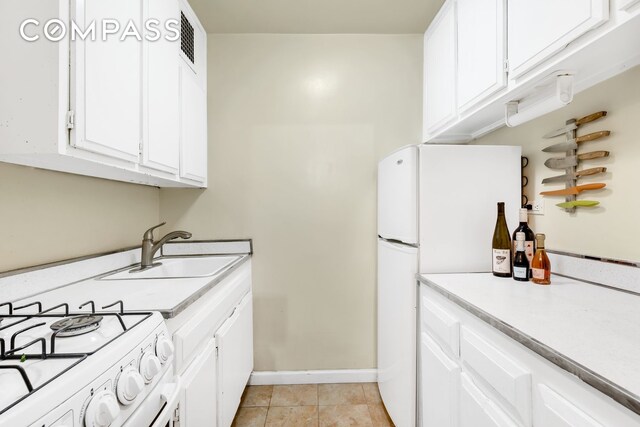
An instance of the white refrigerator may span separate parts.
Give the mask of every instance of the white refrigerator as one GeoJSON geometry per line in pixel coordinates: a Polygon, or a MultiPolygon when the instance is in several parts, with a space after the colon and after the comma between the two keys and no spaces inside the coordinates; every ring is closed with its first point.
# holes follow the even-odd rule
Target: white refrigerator
{"type": "Polygon", "coordinates": [[[417,419],[416,360],[417,331],[416,306],[417,296],[416,273],[490,272],[492,237],[497,215],[497,202],[503,200],[510,232],[516,228],[521,196],[521,147],[511,146],[447,145],[425,144],[405,147],[389,155],[379,163],[378,172],[378,385],[386,408],[396,427],[414,427],[417,419]]]}

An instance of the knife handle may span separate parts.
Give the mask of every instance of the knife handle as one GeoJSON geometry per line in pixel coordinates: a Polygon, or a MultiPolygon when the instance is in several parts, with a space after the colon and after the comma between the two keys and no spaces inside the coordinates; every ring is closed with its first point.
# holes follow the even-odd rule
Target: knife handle
{"type": "Polygon", "coordinates": [[[565,202],[556,204],[556,206],[558,206],[562,208],[585,207],[591,207],[599,205],[599,201],[577,200],[575,201],[565,202]]]}
{"type": "Polygon", "coordinates": [[[599,132],[594,132],[586,135],[580,136],[576,138],[576,143],[586,142],[598,139],[604,137],[609,136],[611,132],[609,131],[597,131],[599,132]]]}
{"type": "Polygon", "coordinates": [[[596,120],[607,115],[607,111],[601,111],[586,116],[576,120],[575,124],[579,126],[596,120]]]}
{"type": "Polygon", "coordinates": [[[607,151],[593,151],[595,152],[584,153],[577,156],[578,160],[588,160],[607,157],[609,156],[609,152],[607,151]]]}
{"type": "Polygon", "coordinates": [[[604,173],[608,170],[607,169],[606,167],[594,167],[596,168],[591,168],[583,170],[578,171],[577,170],[575,174],[577,178],[581,177],[593,175],[600,173],[604,173]]]}

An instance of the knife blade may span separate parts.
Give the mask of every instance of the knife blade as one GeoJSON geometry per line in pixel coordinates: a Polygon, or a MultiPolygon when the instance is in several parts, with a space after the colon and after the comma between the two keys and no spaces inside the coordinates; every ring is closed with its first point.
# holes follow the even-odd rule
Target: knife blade
{"type": "Polygon", "coordinates": [[[564,182],[568,180],[571,180],[600,173],[605,173],[607,169],[606,167],[597,167],[574,172],[576,173],[569,173],[562,175],[555,176],[546,178],[542,180],[543,184],[554,182],[564,182]]]}
{"type": "Polygon", "coordinates": [[[563,169],[575,166],[578,164],[578,161],[588,160],[607,157],[609,156],[609,151],[595,151],[592,152],[581,154],[577,156],[570,156],[562,158],[552,158],[545,161],[545,166],[552,169],[563,169]]]}
{"type": "Polygon", "coordinates": [[[591,184],[586,184],[568,188],[559,190],[549,191],[540,192],[540,195],[547,196],[558,196],[575,195],[579,194],[584,191],[589,190],[595,190],[603,188],[607,185],[603,183],[593,183],[591,184]]]}
{"type": "Polygon", "coordinates": [[[565,142],[552,145],[547,147],[542,150],[544,152],[565,152],[571,150],[577,149],[579,143],[596,140],[610,135],[611,131],[598,131],[569,140],[565,142]]]}
{"type": "Polygon", "coordinates": [[[600,202],[596,201],[580,200],[576,201],[574,201],[559,203],[555,205],[562,208],[586,207],[593,207],[599,205],[600,202]]]}
{"type": "Polygon", "coordinates": [[[549,139],[566,133],[570,131],[578,128],[578,126],[594,121],[598,119],[607,115],[607,111],[601,111],[586,116],[576,120],[575,122],[557,129],[548,133],[544,135],[544,138],[549,139]]]}

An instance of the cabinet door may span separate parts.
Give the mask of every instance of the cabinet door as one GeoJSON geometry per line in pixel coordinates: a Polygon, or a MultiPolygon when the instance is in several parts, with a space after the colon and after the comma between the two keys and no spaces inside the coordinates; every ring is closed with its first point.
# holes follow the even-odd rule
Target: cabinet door
{"type": "Polygon", "coordinates": [[[196,76],[191,68],[185,64],[181,67],[180,76],[181,84],[180,105],[181,113],[180,172],[181,177],[205,183],[207,178],[207,103],[205,90],[200,87],[196,76]]]}
{"type": "Polygon", "coordinates": [[[458,105],[459,111],[471,108],[482,100],[506,86],[505,56],[506,52],[506,29],[505,0],[457,0],[457,23],[458,75],[457,83],[458,105]]]}
{"type": "Polygon", "coordinates": [[[420,385],[421,417],[423,427],[452,427],[457,426],[458,412],[458,393],[460,378],[460,369],[459,365],[447,357],[435,342],[426,333],[422,333],[420,351],[420,385]]]}
{"type": "Polygon", "coordinates": [[[460,409],[460,427],[517,427],[517,424],[513,421],[493,402],[476,386],[468,375],[464,373],[461,376],[460,409]]]}
{"type": "Polygon", "coordinates": [[[189,367],[182,378],[184,390],[183,400],[180,406],[180,415],[181,425],[188,426],[201,426],[214,425],[212,420],[216,420],[216,349],[214,340],[210,340],[204,350],[189,367]]]}
{"type": "Polygon", "coordinates": [[[536,415],[539,423],[546,427],[570,427],[574,426],[593,427],[602,427],[602,425],[596,421],[584,411],[576,406],[568,400],[545,385],[539,385],[539,389],[542,403],[536,415]]]}
{"type": "Polygon", "coordinates": [[[78,148],[133,162],[138,162],[142,132],[141,114],[142,106],[142,43],[133,35],[121,40],[127,26],[131,25],[142,30],[142,0],[75,0],[73,15],[79,28],[89,28],[91,23],[95,22],[96,33],[94,39],[90,36],[83,40],[78,36],[72,44],[71,91],[72,109],[76,113],[75,127],[71,135],[71,144],[78,148]],[[121,28],[116,34],[108,34],[102,31],[105,26],[110,30],[117,25],[121,28]]]}
{"type": "Polygon", "coordinates": [[[456,35],[455,12],[455,2],[451,0],[445,4],[436,17],[425,34],[424,43],[424,89],[423,100],[424,104],[423,111],[424,138],[454,119],[456,115],[456,35]]]}
{"type": "Polygon", "coordinates": [[[253,338],[252,293],[250,292],[243,299],[226,322],[219,328],[215,335],[215,339],[218,347],[218,354],[217,375],[218,427],[230,427],[240,403],[241,396],[253,369],[253,338]]]}
{"type": "MultiPolygon", "coordinates": [[[[142,160],[143,165],[160,170],[177,174],[179,166],[179,126],[180,114],[179,41],[169,41],[164,36],[156,41],[145,42],[145,105],[142,160]]],[[[175,0],[145,0],[146,19],[156,19],[162,24],[170,19],[177,20],[180,15],[178,4],[175,0]]]]}
{"type": "Polygon", "coordinates": [[[510,73],[510,78],[517,78],[557,52],[590,30],[605,22],[609,16],[609,0],[540,0],[536,1],[524,0],[508,0],[508,53],[510,73]]]}

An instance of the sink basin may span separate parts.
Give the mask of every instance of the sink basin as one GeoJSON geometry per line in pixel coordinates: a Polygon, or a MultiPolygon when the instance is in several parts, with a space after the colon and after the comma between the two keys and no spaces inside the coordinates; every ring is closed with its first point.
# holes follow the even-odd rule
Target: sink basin
{"type": "Polygon", "coordinates": [[[127,270],[115,273],[111,275],[103,277],[102,280],[127,280],[150,279],[177,278],[195,278],[212,276],[231,264],[241,258],[241,256],[200,256],[198,257],[172,258],[164,258],[157,261],[156,266],[143,270],[127,270]]]}

